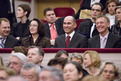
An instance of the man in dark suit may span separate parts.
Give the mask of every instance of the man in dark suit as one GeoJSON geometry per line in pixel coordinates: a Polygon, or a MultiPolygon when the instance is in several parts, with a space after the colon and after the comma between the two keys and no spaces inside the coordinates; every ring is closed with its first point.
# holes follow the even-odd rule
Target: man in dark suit
{"type": "Polygon", "coordinates": [[[93,37],[93,36],[98,34],[98,32],[95,25],[96,17],[100,15],[101,15],[101,14],[103,10],[103,8],[101,4],[100,3],[96,3],[92,5],[91,12],[91,19],[87,19],[86,21],[80,23],[79,27],[78,28],[79,33],[80,33],[88,37],[88,38],[93,37]]]}
{"type": "Polygon", "coordinates": [[[48,22],[45,24],[46,34],[45,36],[49,38],[51,42],[51,45],[54,45],[55,39],[57,36],[64,34],[64,31],[62,25],[63,27],[63,19],[65,18],[60,18],[56,20],[56,16],[54,10],[51,8],[47,8],[44,10],[44,14],[45,20],[48,22]],[[51,33],[51,28],[52,30],[51,24],[54,24],[54,26],[56,33],[51,33]],[[55,34],[57,35],[53,38],[52,36],[56,35],[55,34]]]}
{"type": "Polygon", "coordinates": [[[79,32],[75,32],[74,29],[76,26],[76,22],[75,18],[71,16],[68,16],[64,18],[63,26],[64,32],[65,30],[65,34],[62,35],[57,37],[55,40],[55,43],[54,48],[86,48],[87,46],[87,37],[78,33],[79,32]]]}
{"type": "Polygon", "coordinates": [[[96,35],[88,40],[88,47],[91,48],[121,48],[121,37],[114,34],[110,33],[108,29],[110,26],[110,22],[108,18],[109,17],[103,16],[105,15],[101,15],[97,17],[96,22],[96,27],[99,33],[99,35],[96,35]]]}
{"type": "Polygon", "coordinates": [[[9,35],[10,31],[10,23],[8,19],[4,18],[0,18],[0,48],[13,48],[15,46],[19,45],[18,40],[13,37],[14,36],[9,35]]]}

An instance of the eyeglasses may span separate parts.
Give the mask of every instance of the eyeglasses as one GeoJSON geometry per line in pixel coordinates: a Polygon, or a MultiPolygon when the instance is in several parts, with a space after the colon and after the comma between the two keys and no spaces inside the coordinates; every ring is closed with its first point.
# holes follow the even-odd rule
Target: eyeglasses
{"type": "Polygon", "coordinates": [[[29,27],[39,27],[36,25],[29,25],[29,27]]]}
{"type": "Polygon", "coordinates": [[[96,9],[92,9],[90,10],[100,12],[102,10],[96,9]]]}
{"type": "Polygon", "coordinates": [[[108,73],[109,71],[110,74],[114,74],[116,72],[113,71],[103,70],[104,73],[108,73]]]}

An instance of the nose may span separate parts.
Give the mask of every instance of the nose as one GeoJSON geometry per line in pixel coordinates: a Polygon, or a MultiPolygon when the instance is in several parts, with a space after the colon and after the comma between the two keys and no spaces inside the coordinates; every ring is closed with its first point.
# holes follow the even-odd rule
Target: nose
{"type": "Polygon", "coordinates": [[[13,68],[13,64],[12,63],[8,66],[11,68],[13,68]]]}

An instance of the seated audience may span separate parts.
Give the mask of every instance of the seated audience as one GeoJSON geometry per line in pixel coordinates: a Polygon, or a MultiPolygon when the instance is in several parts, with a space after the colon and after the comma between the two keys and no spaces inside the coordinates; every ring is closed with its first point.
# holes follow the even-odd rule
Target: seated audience
{"type": "Polygon", "coordinates": [[[89,13],[93,4],[98,3],[102,4],[104,8],[102,9],[105,9],[105,5],[106,1],[109,1],[107,0],[83,0],[79,10],[78,11],[74,16],[75,18],[76,19],[89,18],[88,16],[91,14],[89,13]],[[86,15],[81,13],[83,13],[84,10],[88,12],[86,13],[88,15],[85,17],[83,17],[83,15],[86,15]],[[82,14],[82,17],[81,15],[82,14]]]}
{"type": "Polygon", "coordinates": [[[62,71],[53,67],[48,67],[50,66],[44,68],[40,71],[39,76],[39,80],[37,81],[64,81],[63,76],[63,75],[62,71]]]}
{"type": "Polygon", "coordinates": [[[1,56],[0,57],[0,66],[4,66],[3,60],[1,56]]]}
{"type": "Polygon", "coordinates": [[[17,9],[17,13],[16,14],[18,19],[19,17],[20,21],[20,22],[13,24],[13,26],[11,28],[11,33],[9,33],[17,39],[21,41],[22,38],[28,36],[29,36],[29,22],[30,22],[28,18],[31,12],[31,9],[29,5],[27,4],[19,4],[17,9]]]}
{"type": "Polygon", "coordinates": [[[120,40],[121,42],[121,37],[114,34],[110,33],[108,29],[109,29],[110,25],[110,23],[109,18],[103,15],[101,15],[97,17],[96,22],[96,27],[99,33],[100,34],[96,35],[88,40],[88,47],[91,48],[121,48],[121,43],[120,40]]]}
{"type": "Polygon", "coordinates": [[[106,3],[105,13],[104,14],[109,18],[110,22],[110,29],[111,27],[111,26],[115,24],[117,20],[116,21],[115,9],[118,3],[114,0],[108,0],[106,3]]]}
{"type": "Polygon", "coordinates": [[[44,17],[47,22],[45,25],[46,32],[45,36],[49,38],[51,42],[51,45],[54,45],[55,41],[55,38],[60,35],[65,33],[64,32],[62,25],[64,24],[62,24],[63,22],[63,18],[60,18],[56,20],[56,16],[54,10],[51,8],[46,8],[43,13],[44,15],[44,17]]]}
{"type": "Polygon", "coordinates": [[[113,33],[117,35],[121,36],[121,6],[117,6],[115,10],[116,12],[117,23],[116,24],[112,26],[111,31],[113,33]]]}
{"type": "Polygon", "coordinates": [[[16,73],[18,75],[20,75],[20,72],[23,65],[27,63],[27,57],[22,53],[11,53],[10,56],[9,63],[9,67],[13,69],[16,73]]]}
{"type": "Polygon", "coordinates": [[[42,48],[50,48],[51,47],[50,40],[46,37],[45,36],[45,30],[44,23],[40,20],[36,18],[34,18],[30,23],[29,27],[30,35],[29,36],[22,39],[21,45],[27,48],[30,46],[35,45],[33,46],[38,46],[42,48]]]}
{"type": "Polygon", "coordinates": [[[102,14],[103,10],[103,6],[99,3],[96,3],[92,5],[91,10],[91,19],[89,19],[83,22],[81,22],[78,28],[78,31],[79,33],[84,35],[88,37],[89,38],[90,38],[98,34],[98,32],[96,28],[95,21],[96,23],[96,17],[102,14]]]}
{"type": "Polygon", "coordinates": [[[119,76],[119,72],[118,69],[114,63],[112,62],[106,62],[102,64],[100,74],[102,76],[107,80],[105,81],[115,81],[116,78],[117,80],[119,76]]]}
{"type": "Polygon", "coordinates": [[[2,66],[0,66],[0,81],[7,81],[8,78],[12,76],[16,75],[16,72],[12,69],[8,67],[2,66]]]}
{"type": "Polygon", "coordinates": [[[14,46],[18,46],[19,45],[19,41],[13,37],[14,36],[9,35],[10,31],[10,21],[8,19],[4,18],[0,18],[0,48],[13,48],[14,46]]]}
{"type": "Polygon", "coordinates": [[[22,53],[27,56],[27,51],[25,47],[21,46],[16,46],[12,48],[12,52],[10,53],[18,53],[18,52],[22,53]]]}
{"type": "Polygon", "coordinates": [[[51,59],[50,59],[47,65],[50,66],[54,67],[58,69],[63,70],[64,67],[68,60],[60,57],[55,58],[51,59]]]}
{"type": "Polygon", "coordinates": [[[7,81],[27,81],[27,80],[20,76],[11,76],[13,77],[9,77],[7,81]]]}
{"type": "Polygon", "coordinates": [[[40,68],[44,68],[43,67],[41,64],[44,57],[44,51],[39,47],[35,46],[31,46],[28,48],[27,59],[28,62],[36,64],[40,66],[40,68]]]}
{"type": "Polygon", "coordinates": [[[27,63],[22,67],[21,71],[21,75],[27,80],[25,81],[38,81],[39,77],[38,79],[39,76],[39,73],[41,70],[40,66],[37,65],[33,63],[27,63]]]}
{"type": "Polygon", "coordinates": [[[74,17],[72,16],[67,16],[64,18],[63,27],[63,28],[65,32],[66,33],[62,35],[57,37],[55,40],[55,43],[54,48],[86,48],[87,46],[87,37],[78,33],[79,32],[74,31],[74,29],[76,26],[76,21],[74,17]]]}
{"type": "Polygon", "coordinates": [[[67,51],[63,50],[60,50],[56,53],[55,58],[60,57],[61,57],[68,60],[69,55],[67,51]]]}
{"type": "Polygon", "coordinates": [[[84,67],[87,68],[87,73],[88,71],[89,75],[98,75],[100,73],[100,69],[99,68],[101,63],[101,59],[99,55],[96,51],[88,50],[86,51],[85,51],[83,56],[84,62],[84,67]]]}

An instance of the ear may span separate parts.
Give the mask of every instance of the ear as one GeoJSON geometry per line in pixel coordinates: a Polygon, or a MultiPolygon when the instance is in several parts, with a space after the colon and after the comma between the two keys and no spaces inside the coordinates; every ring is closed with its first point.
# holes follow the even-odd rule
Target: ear
{"type": "Polygon", "coordinates": [[[44,20],[47,20],[45,16],[44,15],[44,20]]]}
{"type": "Polygon", "coordinates": [[[76,22],[74,25],[74,28],[78,27],[77,26],[76,22]]]}
{"type": "Polygon", "coordinates": [[[43,56],[40,56],[40,61],[44,60],[43,59],[43,56]]]}
{"type": "Polygon", "coordinates": [[[27,15],[28,12],[26,11],[25,10],[24,15],[27,15]]]}
{"type": "Polygon", "coordinates": [[[83,72],[80,72],[79,75],[79,79],[81,79],[83,75],[83,72]]]}
{"type": "Polygon", "coordinates": [[[110,26],[110,22],[108,22],[108,29],[110,26]]]}

